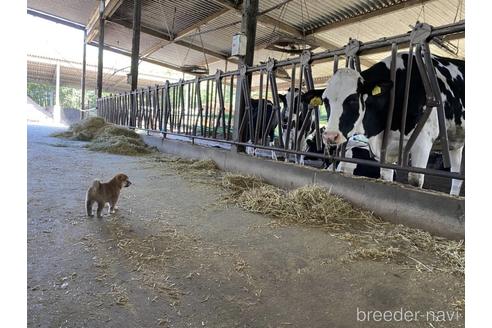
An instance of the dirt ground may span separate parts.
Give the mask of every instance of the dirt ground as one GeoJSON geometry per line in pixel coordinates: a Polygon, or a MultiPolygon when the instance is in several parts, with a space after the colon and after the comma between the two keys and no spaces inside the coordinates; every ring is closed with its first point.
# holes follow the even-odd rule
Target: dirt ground
{"type": "Polygon", "coordinates": [[[28,228],[28,327],[400,327],[464,327],[463,313],[456,302],[464,298],[463,277],[441,272],[420,272],[403,265],[365,260],[346,262],[341,259],[352,247],[349,242],[341,240],[320,229],[293,225],[272,225],[269,218],[244,211],[221,201],[221,190],[213,184],[195,183],[178,175],[163,164],[158,166],[151,157],[127,157],[87,151],[81,142],[68,141],[49,137],[55,128],[30,125],[28,129],[28,202],[27,206],[28,228]],[[94,178],[106,180],[119,172],[125,172],[134,184],[122,192],[118,213],[100,219],[88,219],[84,213],[84,193],[94,178]],[[391,321],[374,316],[369,321],[367,311],[393,311],[391,321]],[[399,317],[397,311],[413,311],[412,321],[399,317]],[[439,311],[448,311],[444,320],[439,311]],[[458,311],[459,318],[448,316],[458,311]]]}

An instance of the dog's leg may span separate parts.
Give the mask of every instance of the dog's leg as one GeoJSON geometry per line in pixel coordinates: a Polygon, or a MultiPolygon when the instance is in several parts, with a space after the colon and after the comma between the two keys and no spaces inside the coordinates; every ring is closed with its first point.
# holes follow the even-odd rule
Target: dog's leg
{"type": "Polygon", "coordinates": [[[109,213],[111,214],[115,213],[118,208],[117,208],[116,204],[118,200],[118,197],[116,197],[110,201],[109,204],[109,213]]]}
{"type": "Polygon", "coordinates": [[[105,206],[105,203],[99,202],[98,203],[97,212],[97,216],[98,218],[102,218],[102,211],[105,206]]]}
{"type": "Polygon", "coordinates": [[[92,217],[94,216],[92,211],[93,201],[90,199],[86,199],[86,212],[88,217],[92,217]]]}

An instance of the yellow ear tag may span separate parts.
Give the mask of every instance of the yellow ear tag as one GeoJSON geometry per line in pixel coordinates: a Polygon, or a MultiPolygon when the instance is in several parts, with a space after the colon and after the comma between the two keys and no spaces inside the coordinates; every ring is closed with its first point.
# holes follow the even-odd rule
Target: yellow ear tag
{"type": "Polygon", "coordinates": [[[377,85],[373,88],[372,93],[373,96],[381,94],[381,87],[377,85]]]}
{"type": "Polygon", "coordinates": [[[320,106],[322,103],[322,99],[319,97],[315,97],[312,99],[311,100],[309,104],[310,106],[315,107],[320,106]]]}

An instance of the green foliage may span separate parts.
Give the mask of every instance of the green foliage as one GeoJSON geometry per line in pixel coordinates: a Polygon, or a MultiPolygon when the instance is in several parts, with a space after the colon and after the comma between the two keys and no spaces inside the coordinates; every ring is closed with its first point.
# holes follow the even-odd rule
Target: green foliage
{"type": "MultiPolygon", "coordinates": [[[[55,101],[55,86],[50,84],[43,83],[27,82],[27,95],[37,103],[44,107],[53,106],[55,101]]],[[[81,90],[77,88],[66,87],[60,86],[60,104],[62,108],[68,108],[81,109],[81,90]]],[[[85,103],[86,101],[86,108],[95,107],[97,97],[94,90],[86,90],[85,103]]],[[[103,96],[109,95],[109,93],[103,92],[103,96]]]]}

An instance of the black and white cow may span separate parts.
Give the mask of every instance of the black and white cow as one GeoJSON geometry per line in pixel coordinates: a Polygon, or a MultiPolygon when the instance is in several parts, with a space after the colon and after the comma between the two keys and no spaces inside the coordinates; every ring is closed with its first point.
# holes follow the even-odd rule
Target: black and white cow
{"type": "MultiPolygon", "coordinates": [[[[285,96],[279,96],[284,104],[284,109],[282,113],[283,123],[283,134],[282,138],[285,145],[287,138],[287,129],[290,124],[289,145],[288,149],[294,149],[295,141],[295,130],[300,131],[303,123],[308,114],[308,111],[310,103],[304,97],[304,93],[295,87],[294,92],[289,88],[285,96]],[[289,121],[291,98],[294,97],[293,101],[292,116],[290,122],[289,121]],[[299,102],[300,104],[300,110],[299,107],[299,102]]],[[[300,137],[299,148],[302,151],[314,152],[323,154],[324,150],[318,151],[316,150],[315,141],[315,115],[313,110],[311,115],[308,119],[307,128],[300,137]],[[308,144],[308,138],[310,142],[314,142],[314,148],[308,144]]],[[[296,156],[296,163],[304,165],[305,155],[296,156]]],[[[309,94],[312,95],[322,95],[323,89],[318,90],[311,90],[309,94]]]]}
{"type": "MultiPolygon", "coordinates": [[[[329,117],[326,131],[323,135],[324,142],[328,144],[342,144],[352,136],[360,134],[368,138],[368,142],[376,157],[379,158],[387,114],[391,89],[393,85],[390,79],[390,68],[391,56],[360,73],[350,68],[340,68],[329,80],[322,96],[329,117]]],[[[432,60],[435,67],[445,111],[446,125],[449,140],[451,167],[451,172],[459,172],[465,132],[465,61],[433,56],[432,60]]],[[[397,159],[398,151],[399,131],[404,93],[408,54],[398,54],[396,64],[395,105],[387,154],[387,160],[394,163],[397,159]]],[[[405,129],[405,145],[425,109],[426,96],[423,84],[414,57],[413,59],[410,98],[405,129]]],[[[411,150],[411,161],[413,166],[425,169],[432,146],[439,134],[437,111],[434,109],[411,150]]],[[[409,173],[409,182],[421,188],[424,180],[423,174],[409,173]]],[[[450,194],[459,195],[462,180],[453,180],[450,194]]],[[[386,180],[393,180],[393,170],[381,169],[381,177],[386,180]]]]}
{"type": "MultiPolygon", "coordinates": [[[[272,123],[267,135],[268,139],[268,145],[273,146],[274,142],[275,130],[279,123],[278,119],[273,110],[273,104],[269,99],[266,103],[265,111],[263,114],[262,122],[259,122],[266,128],[269,119],[273,114],[272,123]]],[[[251,108],[253,127],[253,136],[248,135],[250,134],[249,126],[247,124],[245,127],[246,133],[245,131],[246,136],[245,140],[248,140],[248,143],[251,143],[253,138],[256,133],[257,122],[259,115],[259,109],[260,103],[258,99],[251,99],[251,108]]],[[[246,152],[251,155],[256,155],[256,153],[252,147],[246,147],[246,152]]],[[[271,151],[271,157],[273,160],[277,160],[276,156],[275,151],[271,151]]],[[[264,129],[260,129],[260,132],[264,129]]]]}

